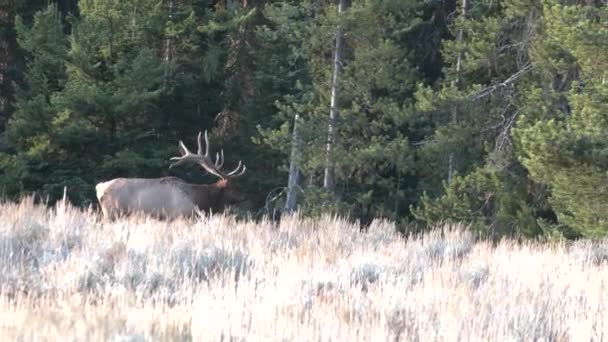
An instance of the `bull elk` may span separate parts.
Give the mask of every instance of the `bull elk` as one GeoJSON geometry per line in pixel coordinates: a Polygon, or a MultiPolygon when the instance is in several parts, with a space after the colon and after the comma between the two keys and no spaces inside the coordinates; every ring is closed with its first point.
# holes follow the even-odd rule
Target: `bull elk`
{"type": "Polygon", "coordinates": [[[202,140],[202,135],[199,131],[197,140],[198,144],[198,150],[196,154],[190,152],[180,139],[179,146],[182,156],[169,158],[175,163],[170,164],[169,168],[186,164],[195,164],[199,165],[210,174],[220,178],[217,182],[210,184],[190,184],[176,177],[148,178],[116,178],[96,185],[96,193],[104,216],[108,218],[115,218],[122,215],[137,212],[148,214],[161,218],[176,218],[182,216],[191,216],[200,211],[205,212],[222,212],[225,207],[242,201],[243,197],[234,185],[235,179],[245,174],[246,168],[239,160],[238,166],[232,171],[227,173],[221,170],[224,162],[223,150],[216,154],[216,159],[214,163],[209,155],[209,143],[207,131],[204,132],[205,151],[203,155],[202,140]]]}

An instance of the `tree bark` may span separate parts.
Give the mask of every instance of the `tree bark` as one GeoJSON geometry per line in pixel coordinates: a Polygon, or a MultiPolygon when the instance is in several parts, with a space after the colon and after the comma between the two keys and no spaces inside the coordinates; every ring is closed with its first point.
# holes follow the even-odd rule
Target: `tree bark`
{"type": "MultiPolygon", "coordinates": [[[[330,112],[326,150],[326,165],[324,177],[324,188],[329,191],[333,191],[335,187],[335,168],[334,151],[336,142],[337,130],[337,125],[339,113],[337,105],[339,74],[342,56],[343,35],[339,26],[336,33],[335,50],[334,52],[333,67],[331,89],[330,112]]],[[[338,13],[340,16],[344,11],[346,4],[346,0],[339,0],[338,13]]]]}
{"type": "Polygon", "coordinates": [[[301,147],[301,141],[299,135],[298,128],[298,124],[299,116],[297,113],[294,118],[294,123],[292,137],[292,146],[290,159],[290,163],[288,185],[287,197],[285,205],[285,212],[292,212],[296,209],[297,205],[297,194],[298,188],[299,170],[297,166],[297,162],[300,155],[301,147]]]}
{"type": "MultiPolygon", "coordinates": [[[[163,60],[167,63],[171,62],[172,56],[172,38],[166,35],[164,43],[163,60]]],[[[172,21],[173,17],[174,0],[169,0],[168,5],[168,16],[169,21],[172,21]]]]}
{"type": "MultiPolygon", "coordinates": [[[[462,66],[462,61],[463,55],[461,51],[457,54],[456,67],[456,79],[452,82],[452,86],[459,87],[460,81],[460,74],[462,66]]],[[[450,152],[448,160],[448,184],[452,182],[454,171],[454,152],[450,152]]],[[[462,0],[462,14],[463,18],[466,18],[468,13],[469,0],[462,0]]],[[[452,124],[456,124],[458,121],[458,110],[455,105],[452,111],[452,124]]],[[[457,40],[458,42],[462,42],[463,38],[463,29],[461,28],[458,33],[457,40]]]]}

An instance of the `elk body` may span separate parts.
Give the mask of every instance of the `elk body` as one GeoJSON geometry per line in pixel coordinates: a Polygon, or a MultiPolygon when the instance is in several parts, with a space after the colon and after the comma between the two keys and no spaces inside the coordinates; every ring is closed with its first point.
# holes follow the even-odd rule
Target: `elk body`
{"type": "Polygon", "coordinates": [[[245,173],[246,168],[240,161],[236,169],[227,173],[221,170],[224,161],[223,150],[217,155],[214,163],[209,156],[209,143],[207,133],[205,130],[205,151],[203,155],[202,142],[202,132],[198,136],[198,150],[196,154],[189,151],[181,140],[178,144],[183,156],[170,158],[174,161],[169,168],[185,164],[197,164],[209,173],[220,178],[217,182],[210,184],[194,184],[188,183],[176,177],[150,178],[118,178],[96,184],[97,197],[105,217],[112,218],[133,213],[142,213],[161,218],[175,218],[183,216],[191,216],[199,212],[222,212],[226,206],[242,201],[243,197],[234,185],[234,180],[245,173]]]}

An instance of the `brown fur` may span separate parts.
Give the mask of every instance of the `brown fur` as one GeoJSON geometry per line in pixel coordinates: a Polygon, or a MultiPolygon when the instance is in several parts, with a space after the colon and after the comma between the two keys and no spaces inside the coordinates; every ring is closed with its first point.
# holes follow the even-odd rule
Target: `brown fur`
{"type": "Polygon", "coordinates": [[[160,217],[168,217],[191,216],[199,211],[216,213],[221,212],[229,205],[242,201],[243,197],[234,186],[234,180],[245,173],[246,167],[239,161],[238,166],[231,172],[221,171],[224,159],[223,151],[216,154],[216,162],[212,161],[209,155],[209,144],[207,131],[204,132],[205,150],[202,144],[203,135],[200,131],[197,138],[198,150],[196,154],[190,152],[180,139],[179,146],[182,156],[169,159],[175,161],[168,168],[186,164],[197,164],[210,174],[217,176],[221,179],[213,184],[201,185],[187,183],[176,177],[169,177],[148,179],[138,178],[119,178],[97,184],[96,189],[98,199],[105,216],[110,218],[135,212],[140,212],[160,217]]]}
{"type": "Polygon", "coordinates": [[[152,178],[151,179],[133,178],[119,178],[97,184],[97,196],[104,216],[113,218],[138,212],[161,218],[174,218],[182,216],[191,216],[195,214],[197,209],[203,212],[219,213],[223,211],[225,207],[242,201],[243,197],[234,187],[231,180],[220,180],[212,184],[199,185],[187,183],[176,177],[152,178]]]}
{"type": "Polygon", "coordinates": [[[222,212],[228,206],[242,201],[243,197],[235,188],[232,181],[228,180],[220,180],[212,184],[206,184],[202,185],[183,183],[179,185],[182,190],[188,193],[188,195],[197,206],[199,210],[207,213],[211,212],[218,213],[222,212]]]}

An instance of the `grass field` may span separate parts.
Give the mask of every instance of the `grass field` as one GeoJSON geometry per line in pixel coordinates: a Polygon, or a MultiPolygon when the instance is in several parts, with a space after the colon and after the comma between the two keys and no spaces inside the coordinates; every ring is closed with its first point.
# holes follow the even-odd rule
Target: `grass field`
{"type": "Polygon", "coordinates": [[[179,340],[188,341],[596,341],[608,340],[608,243],[577,242],[571,245],[547,246],[506,241],[496,245],[475,241],[459,227],[444,227],[445,237],[437,231],[406,240],[395,234],[391,222],[375,222],[365,234],[343,219],[328,217],[320,219],[284,218],[278,226],[268,222],[240,222],[229,216],[216,216],[196,221],[162,222],[142,217],[107,223],[95,214],[61,204],[50,210],[25,200],[18,204],[0,203],[0,340],[121,341],[179,340]]]}

